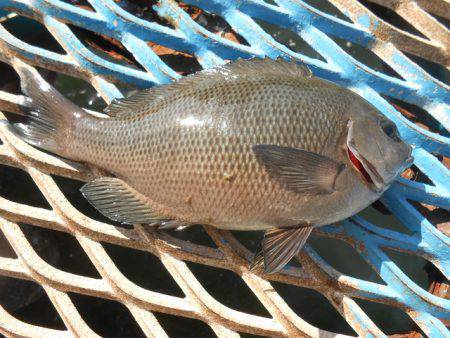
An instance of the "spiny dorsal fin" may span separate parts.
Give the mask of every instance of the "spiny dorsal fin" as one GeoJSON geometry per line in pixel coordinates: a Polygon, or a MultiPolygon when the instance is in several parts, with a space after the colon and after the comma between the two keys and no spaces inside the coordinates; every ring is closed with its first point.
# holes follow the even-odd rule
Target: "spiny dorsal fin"
{"type": "Polygon", "coordinates": [[[163,87],[158,87],[154,88],[150,88],[138,91],[130,96],[125,98],[117,99],[113,100],[110,105],[105,108],[103,111],[111,117],[115,117],[120,116],[124,114],[133,114],[154,104],[154,103],[157,98],[157,88],[165,88],[163,87]]]}
{"type": "Polygon", "coordinates": [[[120,179],[109,177],[102,177],[86,184],[80,189],[85,198],[98,210],[104,215],[112,220],[127,224],[151,224],[163,219],[167,219],[152,210],[146,197],[120,179]]]}
{"type": "Polygon", "coordinates": [[[265,273],[269,274],[277,272],[283,268],[301,249],[303,247],[313,228],[312,226],[298,226],[300,227],[286,228],[277,228],[266,231],[263,241],[261,251],[256,254],[251,269],[254,271],[263,267],[265,273]]]}
{"type": "Polygon", "coordinates": [[[295,148],[277,146],[275,145],[254,145],[253,150],[258,161],[263,165],[270,177],[280,183],[287,189],[298,193],[319,194],[329,194],[335,191],[335,183],[337,178],[345,167],[345,164],[340,164],[333,160],[325,156],[315,153],[295,148]]]}
{"type": "Polygon", "coordinates": [[[210,72],[214,74],[218,72],[223,74],[226,78],[231,73],[238,76],[250,76],[255,77],[259,75],[267,75],[269,74],[276,75],[300,77],[312,77],[313,75],[310,69],[306,65],[302,64],[302,65],[294,61],[288,61],[282,58],[272,59],[267,57],[265,58],[239,59],[223,65],[220,65],[209,70],[203,71],[199,73],[210,72]]]}
{"type": "Polygon", "coordinates": [[[279,58],[275,60],[268,58],[254,58],[250,59],[241,59],[198,72],[181,78],[169,84],[150,88],[139,91],[127,98],[118,99],[113,102],[103,111],[112,117],[124,116],[149,109],[160,100],[166,98],[173,92],[205,83],[230,81],[239,77],[246,77],[250,76],[254,78],[259,76],[270,75],[288,77],[286,76],[301,77],[312,77],[312,73],[306,65],[301,65],[293,61],[289,61],[279,58]]]}

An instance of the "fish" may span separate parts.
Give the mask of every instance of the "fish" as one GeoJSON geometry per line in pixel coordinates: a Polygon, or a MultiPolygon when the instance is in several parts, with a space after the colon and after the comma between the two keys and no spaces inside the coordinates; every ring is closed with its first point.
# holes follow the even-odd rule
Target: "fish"
{"type": "Polygon", "coordinates": [[[73,103],[42,79],[38,72],[17,59],[12,62],[21,79],[21,89],[31,100],[32,108],[25,123],[7,124],[10,131],[30,144],[64,158],[81,162],[106,171],[107,175],[88,182],[81,189],[82,194],[98,211],[110,219],[126,224],[144,224],[166,229],[186,228],[197,223],[227,230],[264,231],[264,238],[250,268],[267,274],[280,271],[301,249],[314,228],[338,222],[354,215],[378,199],[401,172],[413,163],[412,148],[400,138],[396,125],[360,96],[350,90],[313,75],[309,68],[296,62],[282,59],[254,58],[237,60],[181,78],[169,84],[141,90],[126,98],[113,101],[105,110],[109,118],[94,116],[73,103]]]}

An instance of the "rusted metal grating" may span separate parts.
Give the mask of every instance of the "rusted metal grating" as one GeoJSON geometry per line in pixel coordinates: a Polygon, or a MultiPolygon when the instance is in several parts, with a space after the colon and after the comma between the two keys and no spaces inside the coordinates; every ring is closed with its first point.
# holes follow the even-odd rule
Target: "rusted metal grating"
{"type": "MultiPolygon", "coordinates": [[[[448,231],[440,232],[430,215],[419,212],[414,203],[447,210],[450,206],[449,171],[443,162],[450,153],[448,130],[450,125],[448,85],[434,78],[416,63],[423,59],[442,65],[445,72],[449,65],[450,34],[442,21],[450,20],[450,6],[447,0],[372,0],[361,3],[355,0],[328,0],[340,14],[327,14],[314,7],[314,1],[286,0],[269,1],[187,0],[182,4],[169,0],[160,0],[154,8],[160,18],[169,23],[172,27],[140,18],[124,10],[119,3],[111,0],[91,0],[83,7],[57,0],[0,0],[0,8],[41,21],[66,52],[60,54],[22,42],[0,24],[0,59],[6,62],[14,55],[33,65],[82,78],[90,83],[107,102],[122,95],[116,83],[142,87],[165,83],[181,76],[160,59],[154,44],[192,55],[204,69],[229,59],[254,56],[289,57],[306,62],[315,74],[353,89],[377,107],[397,124],[402,137],[414,145],[415,166],[428,178],[425,184],[401,177],[385,195],[383,201],[408,230],[407,234],[376,226],[359,215],[336,226],[319,229],[317,235],[339,239],[350,244],[381,278],[384,284],[371,282],[343,274],[336,270],[309,245],[299,256],[303,268],[291,267],[276,275],[258,276],[248,271],[248,262],[253,255],[231,233],[204,227],[218,248],[191,243],[141,226],[125,229],[94,220],[75,208],[56,184],[53,175],[88,181],[95,173],[32,148],[0,128],[0,161],[6,165],[21,168],[29,174],[52,208],[47,210],[0,198],[0,228],[18,257],[0,259],[0,275],[35,281],[43,287],[67,329],[60,331],[25,323],[13,317],[0,306],[0,332],[10,336],[92,336],[96,334],[83,318],[67,293],[77,293],[118,301],[126,306],[141,329],[147,336],[167,336],[153,313],[160,312],[197,319],[207,323],[217,336],[232,337],[241,332],[271,336],[327,336],[333,334],[314,327],[292,311],[270,282],[276,282],[314,289],[326,297],[359,336],[384,336],[383,327],[378,327],[354,299],[361,299],[397,307],[406,313],[426,335],[434,337],[450,336],[445,325],[450,318],[450,301],[445,294],[436,295],[421,288],[382,250],[387,248],[426,259],[447,279],[450,273],[450,251],[448,231]],[[96,279],[66,272],[52,266],[38,255],[24,235],[19,222],[65,232],[74,236],[102,278],[96,279]],[[108,254],[101,241],[152,253],[157,256],[186,296],[176,297],[142,288],[125,277],[108,254]],[[211,296],[185,262],[193,262],[229,270],[240,276],[267,310],[271,318],[240,312],[223,305],[211,296]],[[73,25],[120,42],[143,69],[115,63],[94,53],[84,45],[73,31],[73,25]],[[208,31],[189,15],[185,3],[222,17],[248,44],[239,43],[208,31]],[[264,23],[290,30],[302,39],[320,56],[312,57],[292,50],[263,30],[264,23]],[[336,38],[369,50],[397,73],[397,77],[372,68],[355,59],[336,38]],[[390,104],[391,99],[421,107],[424,114],[437,121],[437,128],[430,130],[412,122],[390,104]],[[406,32],[381,19],[369,9],[372,3],[390,8],[423,35],[406,32]]],[[[19,112],[28,104],[24,97],[0,91],[0,110],[19,112]]]]}

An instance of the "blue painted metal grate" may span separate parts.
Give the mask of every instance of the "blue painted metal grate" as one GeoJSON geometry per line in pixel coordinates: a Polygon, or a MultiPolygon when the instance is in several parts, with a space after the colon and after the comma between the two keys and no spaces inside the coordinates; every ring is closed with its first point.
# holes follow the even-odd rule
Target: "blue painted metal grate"
{"type": "MultiPolygon", "coordinates": [[[[401,177],[383,197],[383,202],[408,230],[407,234],[378,226],[358,215],[334,227],[324,227],[316,233],[348,242],[381,278],[384,284],[370,282],[342,274],[333,268],[308,244],[300,256],[304,268],[292,267],[266,280],[247,271],[247,260],[252,256],[231,233],[205,228],[217,245],[215,249],[193,244],[137,226],[132,229],[122,229],[87,218],[69,203],[50,175],[54,174],[84,180],[90,175],[87,169],[72,166],[26,145],[1,128],[0,162],[26,170],[52,207],[51,211],[16,203],[0,197],[1,229],[19,258],[0,258],[0,274],[37,281],[43,287],[65,324],[66,332],[26,324],[12,317],[0,305],[0,332],[10,335],[94,335],[66,293],[70,291],[119,301],[125,305],[146,335],[164,336],[165,332],[153,315],[152,310],[203,320],[219,336],[235,336],[237,331],[265,335],[318,336],[327,333],[314,327],[292,312],[269,282],[274,281],[311,288],[322,293],[360,336],[384,336],[383,327],[378,327],[353,299],[363,299],[401,308],[426,335],[434,337],[450,336],[445,324],[450,318],[450,299],[430,293],[413,282],[383,250],[387,248],[427,259],[448,279],[450,272],[450,239],[412,204],[417,202],[447,210],[450,206],[450,175],[441,158],[450,156],[449,87],[426,72],[404,52],[448,66],[450,39],[448,29],[426,11],[448,19],[450,7],[446,1],[370,1],[389,6],[419,29],[424,38],[404,32],[385,22],[356,0],[328,0],[340,13],[339,17],[317,10],[313,1],[285,0],[268,1],[188,0],[183,2],[222,17],[248,44],[241,44],[211,32],[192,19],[183,6],[171,0],[161,0],[153,8],[170,26],[148,21],[126,11],[113,0],[89,0],[91,9],[56,0],[0,0],[0,8],[41,21],[66,52],[61,54],[22,42],[0,24],[0,59],[7,62],[9,57],[18,56],[30,64],[79,77],[89,82],[107,102],[123,96],[116,83],[145,87],[166,83],[180,76],[162,60],[148,42],[191,54],[204,69],[232,59],[255,56],[288,57],[306,63],[316,75],[331,80],[356,91],[396,123],[403,138],[414,145],[415,166],[429,179],[426,184],[401,177]],[[38,257],[17,226],[20,221],[73,234],[100,274],[100,280],[75,275],[54,268],[38,257]],[[157,255],[185,294],[183,299],[146,290],[129,281],[117,268],[101,245],[100,241],[151,252],[157,255]],[[230,270],[240,275],[270,314],[269,318],[242,313],[224,306],[208,294],[183,261],[191,261],[230,270]],[[80,27],[120,42],[139,64],[141,69],[117,63],[92,52],[76,35],[70,25],[80,27]],[[275,39],[262,28],[266,23],[291,31],[303,40],[319,56],[313,57],[292,50],[275,39]],[[422,108],[438,125],[435,131],[428,130],[410,121],[390,103],[391,98],[422,108]],[[345,50],[345,43],[354,44],[370,51],[396,72],[387,74],[365,65],[345,50]]],[[[27,103],[23,97],[0,92],[0,109],[19,112],[27,103]]]]}

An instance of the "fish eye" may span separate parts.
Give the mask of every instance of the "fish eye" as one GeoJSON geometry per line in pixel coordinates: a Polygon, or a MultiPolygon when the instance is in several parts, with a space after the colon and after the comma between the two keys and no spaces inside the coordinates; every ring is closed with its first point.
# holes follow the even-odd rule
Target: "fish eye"
{"type": "Polygon", "coordinates": [[[399,136],[397,128],[395,124],[391,121],[386,119],[382,119],[380,122],[380,124],[381,128],[386,135],[392,139],[397,142],[400,142],[401,140],[399,136]]]}

